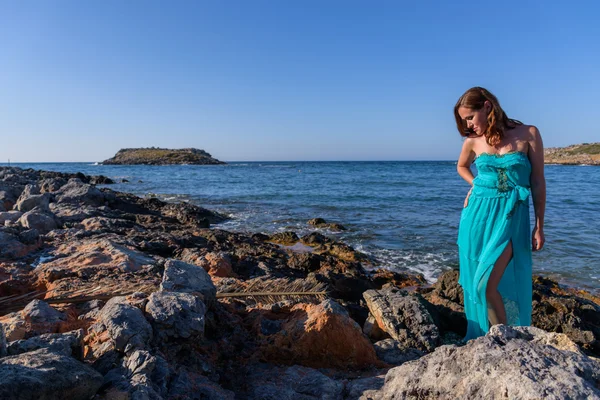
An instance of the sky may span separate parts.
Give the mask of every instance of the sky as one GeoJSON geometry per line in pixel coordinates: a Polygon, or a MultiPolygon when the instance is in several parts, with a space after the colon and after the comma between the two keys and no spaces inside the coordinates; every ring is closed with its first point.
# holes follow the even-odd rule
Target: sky
{"type": "Polygon", "coordinates": [[[457,160],[462,142],[454,123],[453,106],[464,91],[473,86],[484,86],[497,96],[508,116],[539,127],[546,147],[600,141],[598,118],[600,106],[600,1],[418,1],[288,0],[142,1],[0,0],[0,162],[95,162],[112,157],[119,149],[132,147],[201,148],[222,161],[457,160]]]}

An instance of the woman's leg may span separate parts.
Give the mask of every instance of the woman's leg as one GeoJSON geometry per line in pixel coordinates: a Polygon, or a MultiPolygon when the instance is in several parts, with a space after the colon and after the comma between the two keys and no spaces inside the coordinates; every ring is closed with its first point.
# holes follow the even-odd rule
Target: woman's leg
{"type": "Polygon", "coordinates": [[[490,323],[490,326],[497,324],[506,324],[507,322],[506,312],[502,298],[498,290],[498,286],[503,275],[513,255],[512,241],[509,241],[506,247],[496,262],[489,277],[486,290],[486,294],[488,313],[488,319],[490,323]]]}

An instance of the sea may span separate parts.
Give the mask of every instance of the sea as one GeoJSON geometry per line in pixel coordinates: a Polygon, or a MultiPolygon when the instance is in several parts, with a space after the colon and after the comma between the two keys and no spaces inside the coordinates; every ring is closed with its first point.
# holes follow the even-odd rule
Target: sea
{"type": "MultiPolygon", "coordinates": [[[[455,161],[376,161],[370,162],[230,162],[226,165],[112,166],[95,163],[43,163],[11,164],[23,168],[107,176],[118,182],[107,187],[141,196],[155,196],[170,202],[189,202],[228,215],[230,220],[214,226],[229,231],[274,233],[284,231],[295,231],[299,236],[315,231],[334,237],[373,257],[374,267],[422,273],[432,284],[442,272],[459,266],[456,242],[459,218],[469,185],[457,175],[455,161]],[[310,226],[306,221],[317,217],[343,225],[347,231],[335,232],[310,226]]],[[[546,244],[543,250],[533,253],[533,272],[558,280],[563,285],[600,293],[600,167],[546,165],[547,199],[545,225],[546,244]]],[[[531,219],[533,228],[533,208],[531,204],[531,219]]]]}

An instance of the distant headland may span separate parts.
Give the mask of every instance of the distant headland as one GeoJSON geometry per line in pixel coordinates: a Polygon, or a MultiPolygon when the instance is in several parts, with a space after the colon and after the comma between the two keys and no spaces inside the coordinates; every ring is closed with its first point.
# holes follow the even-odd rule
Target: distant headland
{"type": "Polygon", "coordinates": [[[586,143],[573,145],[565,147],[547,148],[544,151],[544,156],[545,164],[581,165],[600,165],[600,142],[595,143],[586,143]]]}
{"type": "Polygon", "coordinates": [[[173,165],[182,164],[209,165],[224,164],[226,163],[213,158],[210,154],[203,150],[193,148],[175,149],[170,149],[151,147],[149,148],[134,148],[122,149],[117,152],[115,156],[101,163],[105,165],[135,165],[139,164],[148,165],[173,165]]]}

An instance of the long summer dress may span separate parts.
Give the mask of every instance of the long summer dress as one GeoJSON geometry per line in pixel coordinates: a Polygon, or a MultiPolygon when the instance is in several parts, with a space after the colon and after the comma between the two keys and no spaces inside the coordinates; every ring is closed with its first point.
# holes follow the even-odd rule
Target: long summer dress
{"type": "Polygon", "coordinates": [[[460,274],[459,282],[464,292],[464,307],[468,325],[465,340],[472,339],[486,334],[489,327],[486,296],[487,281],[497,260],[511,240],[513,247],[513,256],[504,273],[498,287],[504,303],[507,316],[507,324],[515,326],[528,326],[531,322],[532,300],[532,259],[530,239],[529,199],[531,166],[527,155],[522,152],[512,152],[501,155],[483,153],[474,160],[478,172],[473,182],[473,187],[466,207],[462,210],[458,233],[458,243],[460,274]]]}

